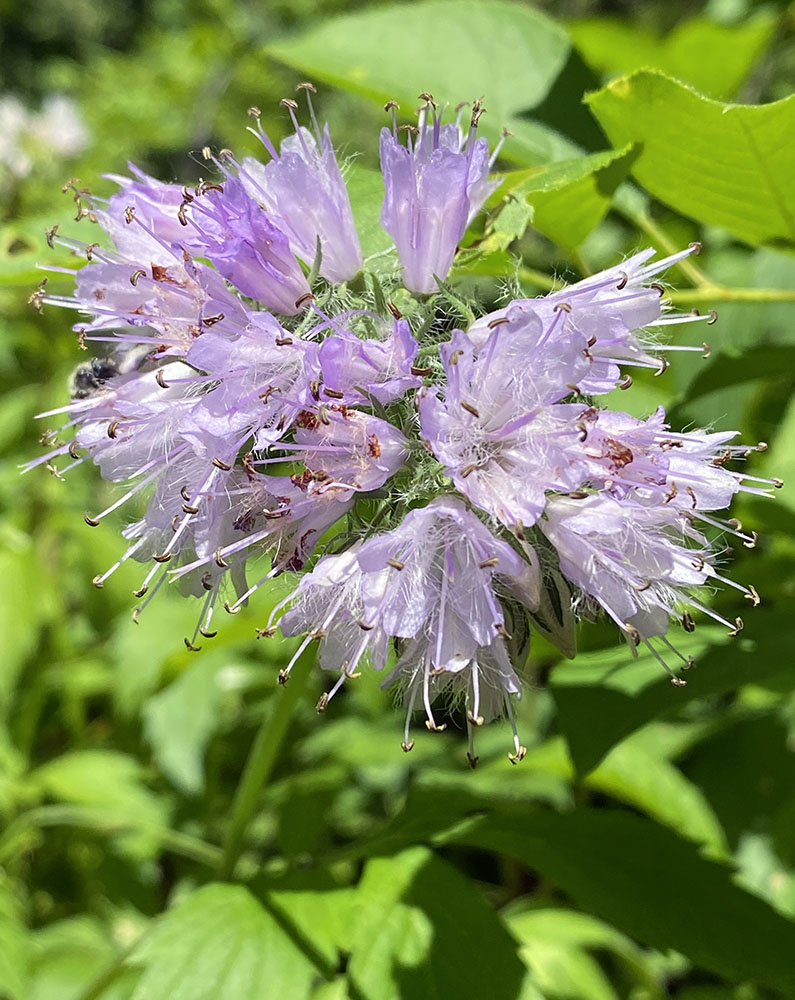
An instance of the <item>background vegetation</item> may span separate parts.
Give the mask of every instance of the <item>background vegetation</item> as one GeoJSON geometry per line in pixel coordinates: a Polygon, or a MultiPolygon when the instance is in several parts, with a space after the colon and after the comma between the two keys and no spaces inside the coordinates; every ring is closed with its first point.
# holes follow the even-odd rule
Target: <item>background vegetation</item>
{"type": "MultiPolygon", "coordinates": [[[[60,187],[70,174],[101,194],[114,188],[101,174],[123,170],[128,158],[166,180],[195,181],[204,144],[254,152],[245,112],[254,103],[276,134],[287,128],[278,100],[309,77],[343,154],[362,152],[351,173],[364,243],[377,249],[377,132],[389,97],[412,109],[422,89],[452,103],[485,95],[487,134],[514,131],[504,150],[511,198],[493,208],[479,247],[456,277],[497,298],[505,274],[516,274],[530,295],[601,267],[650,242],[663,251],[701,239],[705,253],[672,275],[677,305],[720,311],[709,360],[683,354],[661,378],[640,378],[614,404],[643,416],[662,401],[676,426],[712,424],[771,444],[755,461],[760,475],[795,475],[795,128],[793,7],[740,0],[711,0],[705,5],[572,1],[536,8],[517,3],[446,0],[400,6],[327,0],[138,0],[130,2],[0,2],[2,88],[33,108],[54,91],[74,97],[91,137],[82,154],[64,160],[47,140],[26,139],[33,169],[22,179],[0,161],[0,447],[0,996],[15,1000],[377,1000],[460,996],[563,1000],[754,1000],[795,997],[795,687],[792,620],[795,591],[795,493],[784,488],[773,501],[744,498],[736,514],[762,537],[756,549],[734,551],[730,573],[755,585],[763,599],[736,640],[703,625],[686,642],[699,664],[680,690],[642,656],[634,662],[611,628],[583,627],[577,660],[563,663],[542,639],[534,643],[519,721],[530,751],[516,769],[506,761],[507,731],[498,722],[483,733],[478,771],[466,770],[464,733],[420,734],[411,756],[399,752],[401,716],[371,677],[349,687],[323,719],[313,712],[321,680],[310,664],[282,691],[275,677],[292,644],[254,639],[268,610],[260,599],[193,655],[181,642],[196,609],[176,593],[165,593],[135,626],[129,617],[139,573],[126,567],[101,591],[90,582],[120,554],[119,523],[88,528],[81,517],[108,488],[89,467],[60,482],[40,470],[21,479],[18,466],[39,449],[35,413],[66,402],[68,373],[80,360],[66,311],[27,305],[42,263],[76,265],[44,242],[48,226],[91,240],[60,187]],[[262,771],[240,776],[257,731],[262,771]]],[[[731,617],[744,612],[732,593],[714,598],[731,617]]],[[[69,278],[53,273],[48,288],[68,292],[69,278]]]]}

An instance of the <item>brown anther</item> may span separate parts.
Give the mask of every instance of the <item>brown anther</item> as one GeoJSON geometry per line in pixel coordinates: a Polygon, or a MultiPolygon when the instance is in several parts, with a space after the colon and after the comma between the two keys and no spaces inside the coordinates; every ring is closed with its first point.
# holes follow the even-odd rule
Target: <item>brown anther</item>
{"type": "Polygon", "coordinates": [[[98,575],[93,578],[92,582],[95,587],[102,590],[104,583],[101,575],[98,575]]]}
{"type": "Polygon", "coordinates": [[[179,527],[180,521],[181,520],[179,514],[174,514],[171,520],[170,524],[172,532],[176,533],[179,527]]]}
{"type": "Polygon", "coordinates": [[[640,634],[637,628],[629,623],[624,623],[624,630],[632,644],[637,647],[640,644],[641,638],[640,634]]]}
{"type": "Polygon", "coordinates": [[[229,464],[223,461],[219,458],[215,456],[212,461],[213,466],[223,471],[230,471],[232,468],[232,464],[229,464]]]}
{"type": "Polygon", "coordinates": [[[171,558],[172,554],[171,552],[163,552],[165,553],[153,555],[153,559],[155,562],[162,563],[168,562],[171,558]]]}
{"type": "Polygon", "coordinates": [[[515,765],[522,761],[525,757],[527,753],[527,748],[520,745],[517,752],[514,754],[509,753],[508,758],[513,765],[515,765]]]}
{"type": "Polygon", "coordinates": [[[261,629],[256,629],[256,635],[257,639],[264,638],[268,638],[273,637],[276,633],[277,629],[273,626],[269,626],[261,629]]]}
{"type": "Polygon", "coordinates": [[[783,488],[784,484],[783,480],[779,478],[772,478],[771,481],[773,486],[777,489],[783,488]]]}
{"type": "Polygon", "coordinates": [[[230,604],[229,600],[225,600],[223,606],[225,611],[229,614],[234,615],[239,613],[241,609],[230,604]]]}
{"type": "Polygon", "coordinates": [[[467,760],[470,768],[473,770],[475,769],[479,761],[479,757],[473,755],[467,750],[467,760]]]}
{"type": "Polygon", "coordinates": [[[189,223],[186,214],[187,202],[183,201],[178,210],[177,215],[178,220],[183,227],[187,227],[189,223]]]}
{"type": "Polygon", "coordinates": [[[709,311],[710,318],[705,325],[709,326],[713,325],[717,322],[718,318],[718,312],[714,308],[709,311]]]}
{"type": "Polygon", "coordinates": [[[288,346],[293,344],[293,339],[288,336],[283,337],[279,337],[275,338],[275,342],[276,346],[288,346]]]}
{"type": "Polygon", "coordinates": [[[429,367],[423,367],[412,365],[410,369],[411,374],[420,377],[426,376],[432,374],[433,369],[429,367]]]}
{"type": "Polygon", "coordinates": [[[649,289],[653,289],[658,292],[658,295],[662,298],[665,293],[665,289],[664,285],[659,282],[654,282],[649,285],[649,289]]]}
{"type": "Polygon", "coordinates": [[[280,685],[285,685],[289,679],[289,670],[283,669],[279,671],[277,679],[280,685]]]}
{"type": "Polygon", "coordinates": [[[375,626],[368,624],[362,620],[360,618],[357,622],[360,629],[364,631],[369,631],[375,628],[375,626]]]}
{"type": "Polygon", "coordinates": [[[748,585],[748,593],[744,595],[746,599],[750,600],[755,608],[761,603],[761,599],[757,591],[753,585],[748,585]]]}
{"type": "Polygon", "coordinates": [[[437,725],[434,721],[430,719],[426,719],[425,724],[427,729],[432,732],[443,732],[447,727],[446,723],[441,725],[437,725]]]}
{"type": "Polygon", "coordinates": [[[140,277],[144,277],[146,275],[146,271],[143,269],[136,269],[130,277],[130,281],[131,285],[136,286],[138,281],[140,277]]]}
{"type": "Polygon", "coordinates": [[[403,570],[405,565],[404,563],[396,559],[392,558],[388,558],[386,561],[389,566],[399,571],[403,570]]]}
{"type": "Polygon", "coordinates": [[[384,106],[384,110],[388,112],[392,110],[399,110],[400,106],[398,102],[394,100],[389,100],[384,106]]]}
{"type": "Polygon", "coordinates": [[[663,357],[658,358],[659,365],[658,369],[653,373],[654,377],[658,377],[666,371],[669,366],[668,360],[663,357]]]}
{"type": "Polygon", "coordinates": [[[499,557],[494,556],[479,563],[479,568],[482,569],[493,567],[499,564],[499,557]]]}
{"type": "Polygon", "coordinates": [[[284,98],[280,100],[279,105],[290,109],[297,110],[298,106],[297,102],[293,99],[289,98],[284,98]]]}
{"type": "Polygon", "coordinates": [[[403,315],[394,303],[390,301],[391,302],[387,302],[387,307],[392,315],[396,320],[402,319],[403,315]]]}
{"type": "Polygon", "coordinates": [[[228,568],[229,564],[224,559],[221,553],[222,551],[220,547],[215,550],[214,556],[214,560],[217,566],[223,569],[228,568]]]}
{"type": "Polygon", "coordinates": [[[462,469],[460,474],[462,478],[466,478],[479,467],[477,463],[471,463],[466,466],[462,469]]]}
{"type": "Polygon", "coordinates": [[[330,426],[330,419],[328,415],[328,412],[325,406],[321,405],[318,409],[318,417],[321,423],[322,423],[326,426],[330,426]]]}
{"type": "Polygon", "coordinates": [[[426,102],[436,108],[436,104],[431,94],[427,92],[422,92],[418,95],[418,99],[426,102]]]}
{"type": "Polygon", "coordinates": [[[414,740],[409,742],[403,741],[401,744],[401,749],[406,753],[410,752],[413,748],[415,744],[414,740]]]}
{"type": "Polygon", "coordinates": [[[704,352],[701,358],[706,359],[710,357],[712,352],[711,344],[704,342],[702,346],[704,352]]]}
{"type": "Polygon", "coordinates": [[[473,102],[473,109],[471,119],[471,128],[477,128],[480,119],[483,114],[486,113],[486,109],[482,105],[482,98],[479,98],[473,102]]]}
{"type": "Polygon", "coordinates": [[[769,446],[767,442],[761,441],[756,444],[756,450],[761,453],[767,451],[769,446]]]}
{"type": "Polygon", "coordinates": [[[413,135],[417,135],[419,132],[419,128],[410,124],[406,124],[399,127],[398,131],[404,131],[413,135]]]}
{"type": "Polygon", "coordinates": [[[114,419],[108,424],[107,429],[107,436],[112,439],[116,439],[119,424],[118,420],[114,419]]]}
{"type": "Polygon", "coordinates": [[[79,454],[78,449],[77,451],[78,446],[76,441],[72,441],[68,448],[68,454],[75,460],[79,459],[79,454]]]}
{"type": "Polygon", "coordinates": [[[55,224],[52,228],[45,230],[45,235],[46,241],[50,249],[54,249],[54,238],[59,228],[59,224],[55,224]]]}
{"type": "Polygon", "coordinates": [[[200,579],[201,585],[205,591],[211,591],[214,589],[214,585],[212,577],[212,573],[209,571],[204,573],[200,579]]]}
{"type": "Polygon", "coordinates": [[[694,255],[696,256],[700,255],[703,249],[703,244],[699,241],[695,241],[688,244],[688,247],[693,250],[694,255]]]}
{"type": "Polygon", "coordinates": [[[211,160],[212,156],[212,152],[210,146],[204,146],[201,151],[202,156],[205,161],[211,160]]]}
{"type": "Polygon", "coordinates": [[[633,384],[633,380],[632,375],[626,374],[618,384],[618,388],[621,390],[626,390],[630,388],[633,384]]]}
{"type": "MultiPolygon", "coordinates": [[[[308,633],[308,637],[314,640],[320,640],[326,637],[328,634],[321,626],[308,633]]],[[[347,660],[346,663],[347,666],[347,660]]]]}
{"type": "Polygon", "coordinates": [[[200,651],[202,647],[195,646],[186,636],[183,640],[186,647],[189,651],[196,652],[200,651]]]}
{"type": "Polygon", "coordinates": [[[220,159],[229,159],[233,157],[233,153],[231,149],[225,147],[220,150],[218,155],[220,159]]]}
{"type": "Polygon", "coordinates": [[[163,369],[158,369],[156,374],[155,379],[157,383],[162,389],[166,389],[170,388],[169,384],[165,380],[163,372],[163,369]]]}
{"type": "Polygon", "coordinates": [[[616,286],[617,290],[623,290],[626,286],[629,280],[628,275],[625,271],[620,271],[621,279],[616,286]]]}
{"type": "Polygon", "coordinates": [[[124,210],[124,216],[126,224],[131,224],[135,217],[135,206],[127,206],[124,210]]]}
{"type": "Polygon", "coordinates": [[[225,317],[224,313],[220,313],[210,316],[204,317],[202,321],[204,326],[211,327],[217,323],[222,321],[225,317]]]}
{"type": "Polygon", "coordinates": [[[93,261],[93,250],[100,248],[101,244],[94,242],[96,243],[87,244],[85,248],[86,259],[90,262],[93,261]]]}
{"type": "Polygon", "coordinates": [[[471,724],[479,727],[483,725],[484,721],[484,716],[475,716],[471,711],[467,711],[467,719],[471,724]]]}
{"type": "Polygon", "coordinates": [[[571,305],[568,303],[557,303],[553,308],[553,312],[557,312],[562,311],[567,313],[571,313],[572,309],[571,305]]]}
{"type": "Polygon", "coordinates": [[[94,518],[90,516],[90,514],[86,512],[84,515],[84,520],[86,524],[92,527],[98,526],[100,522],[99,519],[94,518]]]}
{"type": "Polygon", "coordinates": [[[78,332],[77,343],[79,349],[84,351],[87,350],[86,337],[86,332],[85,327],[78,332]]]}
{"type": "Polygon", "coordinates": [[[507,317],[503,316],[504,317],[496,317],[487,323],[487,327],[492,330],[496,328],[501,325],[506,324],[510,322],[507,317]]]}
{"type": "Polygon", "coordinates": [[[307,292],[298,298],[295,302],[295,307],[298,309],[302,308],[303,306],[314,299],[313,293],[307,292]]]}
{"type": "Polygon", "coordinates": [[[197,514],[199,511],[199,507],[185,503],[183,503],[182,508],[183,512],[187,514],[197,514]]]}
{"type": "Polygon", "coordinates": [[[494,623],[495,630],[501,639],[508,641],[512,640],[512,635],[506,630],[505,626],[501,623],[494,623]]]}
{"type": "Polygon", "coordinates": [[[589,495],[586,491],[580,490],[569,492],[568,497],[572,499],[578,500],[587,498],[589,495]]]}
{"type": "Polygon", "coordinates": [[[664,501],[666,504],[671,502],[678,494],[678,487],[676,482],[672,482],[670,491],[664,495],[665,499],[664,501]]]}
{"type": "Polygon", "coordinates": [[[210,639],[216,637],[218,633],[217,630],[213,631],[208,630],[203,627],[199,627],[199,633],[205,638],[210,639]]]}
{"type": "Polygon", "coordinates": [[[249,117],[256,119],[260,118],[262,113],[260,109],[256,106],[252,106],[248,108],[247,113],[249,117]]]}
{"type": "Polygon", "coordinates": [[[136,625],[139,624],[140,616],[142,609],[140,608],[135,608],[132,612],[132,620],[136,625]]]}
{"type": "Polygon", "coordinates": [[[579,431],[578,437],[580,442],[586,442],[588,435],[588,431],[585,425],[582,420],[578,420],[575,424],[575,428],[579,431]]]}
{"type": "Polygon", "coordinates": [[[297,84],[295,88],[296,92],[303,90],[310,91],[313,93],[318,93],[315,87],[310,81],[304,81],[297,84]]]}
{"type": "Polygon", "coordinates": [[[475,406],[466,401],[461,401],[460,406],[469,413],[476,418],[479,418],[480,416],[479,412],[475,406]]]}
{"type": "Polygon", "coordinates": [[[331,398],[336,399],[344,399],[344,393],[337,390],[331,389],[325,386],[323,390],[325,395],[331,398]]]}
{"type": "Polygon", "coordinates": [[[698,501],[695,493],[691,486],[686,487],[687,494],[691,497],[691,505],[694,510],[697,508],[698,501]]]}
{"type": "Polygon", "coordinates": [[[132,591],[133,595],[137,598],[143,598],[149,589],[148,585],[144,585],[140,588],[132,591]]]}
{"type": "Polygon", "coordinates": [[[689,633],[693,633],[695,630],[695,623],[692,617],[689,612],[685,612],[682,617],[682,625],[684,630],[689,633]]]}
{"type": "Polygon", "coordinates": [[[759,535],[756,531],[752,531],[750,540],[742,542],[745,548],[751,549],[755,548],[758,542],[759,535]]]}
{"type": "Polygon", "coordinates": [[[635,590],[639,592],[643,592],[651,587],[651,581],[649,580],[644,583],[636,585],[633,585],[635,590]]]}
{"type": "Polygon", "coordinates": [[[452,351],[449,357],[449,364],[454,365],[458,363],[458,359],[462,356],[464,352],[463,349],[457,349],[452,351]]]}
{"type": "Polygon", "coordinates": [[[744,626],[742,618],[738,617],[735,620],[735,625],[734,629],[730,630],[728,634],[733,637],[737,636],[744,626]]]}
{"type": "Polygon", "coordinates": [[[597,338],[596,334],[592,334],[588,340],[586,346],[589,348],[593,347],[597,342],[597,338]]]}
{"type": "Polygon", "coordinates": [[[743,526],[741,521],[735,517],[727,519],[727,524],[731,526],[734,530],[738,532],[742,531],[743,526]]]}
{"type": "Polygon", "coordinates": [[[316,712],[321,715],[327,707],[329,702],[329,698],[328,694],[324,692],[320,697],[316,705],[316,712]]]}
{"type": "Polygon", "coordinates": [[[672,685],[679,687],[683,687],[687,685],[687,681],[677,676],[672,676],[671,681],[672,685]]]}
{"type": "Polygon", "coordinates": [[[576,392],[579,393],[579,387],[577,384],[573,383],[566,383],[566,388],[570,389],[572,392],[576,392]]]}

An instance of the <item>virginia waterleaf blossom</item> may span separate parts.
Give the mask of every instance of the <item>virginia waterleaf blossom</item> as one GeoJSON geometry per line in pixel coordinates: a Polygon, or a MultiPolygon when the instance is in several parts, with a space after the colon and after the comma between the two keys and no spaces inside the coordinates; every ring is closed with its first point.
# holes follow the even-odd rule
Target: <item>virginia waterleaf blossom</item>
{"type": "Polygon", "coordinates": [[[391,270],[379,259],[377,274],[362,257],[351,205],[327,127],[317,123],[306,84],[311,130],[299,124],[294,100],[284,101],[296,132],[277,150],[251,110],[269,162],[203,151],[214,177],[189,188],[157,181],[134,167],[107,202],[74,188],[79,216],[104,229],[106,239],[62,242],[87,258],[70,297],[35,293],[33,300],[76,309],[80,345],[103,344],[101,355],[75,370],[70,403],[43,416],[62,415],[63,425],[44,434],[47,453],[28,467],[44,464],[57,478],[88,459],[125,491],[86,522],[94,526],[135,498],[149,497],[145,511],[122,530],[129,547],[95,582],[100,587],[129,558],[145,564],[135,619],[169,578],[203,601],[187,648],[214,636],[217,607],[234,614],[277,575],[299,573],[292,594],[275,609],[257,635],[304,636],[279,680],[286,682],[298,655],[315,642],[321,667],[338,675],[318,704],[319,712],[368,665],[402,692],[407,712],[402,749],[411,750],[410,723],[417,710],[433,732],[461,711],[469,733],[468,761],[476,763],[473,734],[480,724],[505,713],[513,725],[512,763],[525,755],[512,717],[534,625],[569,655],[574,643],[565,608],[556,630],[541,615],[563,596],[575,610],[608,615],[635,649],[645,643],[678,685],[684,683],[674,668],[691,660],[667,637],[672,621],[692,632],[697,611],[738,632],[743,620],[711,609],[703,592],[722,582],[756,605],[757,592],[718,573],[726,533],[752,548],[757,538],[719,515],[739,490],[764,495],[781,481],[755,477],[741,463],[764,446],[733,445],[734,432],[671,430],[661,407],[645,420],[598,406],[599,396],[631,385],[631,367],[666,368],[662,334],[668,325],[714,320],[672,310],[659,277],[699,245],[659,260],[651,248],[545,297],[465,303],[475,320],[454,329],[462,301],[447,285],[459,243],[496,184],[488,175],[496,154],[476,132],[483,107],[475,101],[466,132],[424,93],[418,122],[400,143],[396,107],[380,141],[385,193],[381,221],[396,245],[391,270]]]}

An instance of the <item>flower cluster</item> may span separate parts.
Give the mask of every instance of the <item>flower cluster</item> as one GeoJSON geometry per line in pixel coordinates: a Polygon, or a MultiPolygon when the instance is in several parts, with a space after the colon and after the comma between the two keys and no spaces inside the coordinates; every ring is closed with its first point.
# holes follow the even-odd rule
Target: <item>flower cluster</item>
{"type": "MultiPolygon", "coordinates": [[[[128,548],[95,582],[98,587],[128,558],[148,565],[137,593],[142,610],[169,577],[204,601],[189,646],[212,635],[216,607],[234,613],[274,576],[299,571],[296,588],[258,633],[305,637],[279,680],[286,681],[297,656],[316,641],[320,666],[338,675],[318,704],[319,712],[367,663],[403,692],[407,710],[403,750],[411,750],[409,723],[418,708],[433,732],[444,728],[440,696],[462,707],[471,741],[476,726],[513,709],[530,626],[541,623],[552,592],[590,615],[600,610],[616,622],[633,649],[644,643],[680,685],[669,654],[689,662],[666,636],[672,620],[692,632],[694,608],[737,632],[743,623],[713,611],[698,594],[719,580],[758,604],[756,590],[731,582],[718,572],[715,532],[730,533],[751,547],[756,538],[717,515],[739,490],[763,494],[779,482],[759,479],[734,464],[755,449],[733,444],[734,432],[672,432],[661,408],[644,421],[597,405],[600,395],[631,385],[630,366],[664,370],[660,330],[670,324],[713,320],[672,310],[658,276],[699,248],[695,245],[660,261],[647,249],[608,270],[539,298],[517,298],[455,330],[447,278],[464,233],[497,185],[488,175],[496,154],[477,133],[482,107],[476,101],[467,127],[446,123],[429,94],[402,143],[392,103],[393,127],[380,135],[385,197],[380,220],[396,245],[392,262],[363,260],[346,185],[328,131],[316,119],[307,84],[310,129],[298,124],[296,101],[283,101],[296,130],[277,150],[251,109],[268,162],[204,150],[213,178],[190,188],[159,182],[133,167],[107,202],[75,189],[79,212],[103,228],[109,239],[85,244],[63,240],[88,258],[71,296],[33,296],[80,312],[79,343],[104,342],[106,353],[75,370],[63,427],[44,435],[50,450],[39,460],[58,476],[87,459],[125,490],[104,511],[85,515],[92,526],[140,494],[150,497],[144,514],[123,529],[128,548]],[[246,567],[267,553],[267,571],[250,584],[246,567]]],[[[525,755],[514,726],[513,762],[525,755]]],[[[573,640],[560,629],[557,639],[569,655],[573,640]]]]}

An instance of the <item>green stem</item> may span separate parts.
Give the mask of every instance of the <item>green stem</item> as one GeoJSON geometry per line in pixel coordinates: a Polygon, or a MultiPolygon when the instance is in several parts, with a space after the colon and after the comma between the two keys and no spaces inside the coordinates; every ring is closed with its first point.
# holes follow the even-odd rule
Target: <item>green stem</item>
{"type": "Polygon", "coordinates": [[[210,867],[217,867],[221,858],[221,852],[217,847],[183,832],[148,823],[144,820],[109,815],[108,811],[96,807],[60,804],[36,807],[20,815],[6,828],[0,841],[0,864],[14,856],[19,839],[29,830],[57,826],[71,826],[85,829],[98,834],[111,835],[129,832],[138,832],[154,836],[162,848],[210,867]]]}
{"type": "Polygon", "coordinates": [[[720,285],[711,285],[699,288],[667,291],[667,295],[675,305],[690,305],[707,304],[715,302],[747,302],[751,303],[770,302],[795,302],[795,290],[790,289],[738,288],[725,287],[720,285]]]}
{"type": "Polygon", "coordinates": [[[280,692],[272,713],[265,717],[256,735],[235,794],[229,828],[223,850],[223,858],[218,870],[221,878],[228,879],[232,877],[240,854],[247,828],[255,813],[262,789],[272,773],[294,709],[302,694],[305,684],[314,662],[314,652],[308,649],[297,661],[291,672],[289,681],[280,692]]]}

